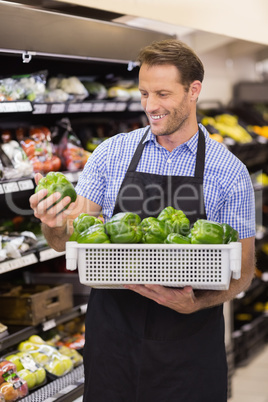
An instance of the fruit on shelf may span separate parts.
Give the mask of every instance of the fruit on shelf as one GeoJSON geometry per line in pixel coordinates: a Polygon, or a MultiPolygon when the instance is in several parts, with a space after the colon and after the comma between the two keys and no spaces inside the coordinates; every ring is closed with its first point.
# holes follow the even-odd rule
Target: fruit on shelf
{"type": "Polygon", "coordinates": [[[50,359],[50,357],[44,353],[36,352],[35,352],[31,353],[31,354],[35,362],[43,366],[44,365],[48,363],[50,359]]]}
{"type": "Polygon", "coordinates": [[[36,344],[45,344],[45,341],[38,335],[33,335],[29,337],[28,341],[33,343],[36,344]]]}
{"type": "Polygon", "coordinates": [[[36,371],[34,373],[36,377],[36,385],[39,385],[43,383],[46,379],[46,372],[44,368],[42,367],[38,367],[36,371]]]}
{"type": "Polygon", "coordinates": [[[71,359],[69,357],[60,355],[61,356],[56,357],[56,356],[47,364],[45,365],[45,369],[50,373],[54,375],[59,377],[70,372],[73,368],[73,363],[71,359]]]}
{"type": "Polygon", "coordinates": [[[12,362],[8,361],[4,359],[0,361],[0,384],[2,384],[5,380],[6,382],[7,377],[11,375],[12,373],[16,372],[16,365],[12,362]]]}
{"type": "Polygon", "coordinates": [[[30,390],[36,386],[36,377],[35,373],[31,371],[28,369],[23,369],[18,372],[19,377],[25,380],[28,386],[29,391],[30,390]]]}
{"type": "Polygon", "coordinates": [[[38,349],[38,345],[35,344],[31,342],[27,341],[25,341],[21,342],[18,346],[18,350],[22,352],[24,352],[33,351],[38,349]]]}
{"type": "Polygon", "coordinates": [[[23,365],[22,364],[19,356],[15,354],[11,354],[13,355],[6,356],[5,359],[15,364],[17,372],[18,371],[19,371],[23,369],[23,365]]]}

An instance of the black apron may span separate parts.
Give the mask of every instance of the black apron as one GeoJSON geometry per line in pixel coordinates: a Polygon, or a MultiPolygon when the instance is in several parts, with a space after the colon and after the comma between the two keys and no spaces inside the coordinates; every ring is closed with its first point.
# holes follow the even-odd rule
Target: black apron
{"type": "MultiPolygon", "coordinates": [[[[224,323],[222,306],[210,308],[191,314],[180,314],[132,291],[121,289],[92,289],[86,317],[86,339],[84,352],[85,382],[84,402],[227,402],[227,368],[224,341],[224,323]]],[[[194,177],[164,176],[136,171],[145,144],[146,132],[139,144],[132,159],[118,194],[113,214],[125,211],[139,213],[142,219],[148,216],[157,216],[163,208],[170,205],[185,212],[192,223],[199,218],[206,218],[203,191],[203,178],[205,155],[205,140],[203,132],[199,128],[199,138],[194,177]]]]}

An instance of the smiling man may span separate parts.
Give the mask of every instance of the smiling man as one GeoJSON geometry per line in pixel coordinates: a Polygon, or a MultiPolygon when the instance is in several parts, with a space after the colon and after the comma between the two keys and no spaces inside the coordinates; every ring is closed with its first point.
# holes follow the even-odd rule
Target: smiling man
{"type": "MultiPolygon", "coordinates": [[[[224,340],[223,303],[233,298],[248,287],[254,275],[254,246],[255,224],[254,192],[247,169],[233,154],[220,144],[210,138],[205,128],[196,121],[196,104],[201,90],[204,73],[202,62],[190,48],[178,40],[173,39],[154,43],[141,50],[138,59],[140,63],[139,84],[142,105],[149,121],[149,126],[129,133],[121,133],[102,143],[93,153],[80,176],[76,189],[78,196],[75,203],[64,209],[70,201],[69,196],[52,206],[60,196],[56,194],[44,199],[45,190],[33,195],[30,201],[36,215],[43,223],[43,231],[50,245],[58,250],[63,250],[68,239],[68,222],[83,211],[97,216],[102,210],[105,222],[118,212],[136,212],[142,217],[157,216],[162,209],[170,205],[185,212],[191,223],[201,218],[223,223],[228,223],[238,231],[242,245],[242,267],[241,280],[232,280],[227,291],[195,291],[190,287],[179,289],[153,285],[143,286],[128,286],[126,290],[92,289],[86,317],[86,340],[84,352],[85,382],[84,402],[227,402],[227,369],[224,340]]],[[[37,174],[36,181],[42,176],[37,174]]]]}

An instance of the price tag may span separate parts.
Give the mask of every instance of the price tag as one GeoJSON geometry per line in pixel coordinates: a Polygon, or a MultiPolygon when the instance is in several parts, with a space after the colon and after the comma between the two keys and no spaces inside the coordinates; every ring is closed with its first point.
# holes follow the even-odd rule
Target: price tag
{"type": "Polygon", "coordinates": [[[3,186],[1,184],[0,187],[0,194],[4,194],[3,186]]]}
{"type": "Polygon", "coordinates": [[[17,102],[17,111],[20,112],[31,112],[33,110],[31,102],[27,101],[23,101],[25,102],[17,102]]]}
{"type": "Polygon", "coordinates": [[[34,254],[30,254],[19,258],[7,261],[0,263],[0,273],[3,273],[16,269],[33,264],[38,262],[37,258],[34,254]]]}
{"type": "Polygon", "coordinates": [[[42,324],[43,330],[44,331],[46,331],[56,327],[56,321],[54,319],[50,319],[52,320],[49,320],[45,322],[42,324]]]}
{"type": "Polygon", "coordinates": [[[87,304],[82,305],[80,306],[80,310],[81,314],[85,314],[87,310],[87,304]]]}
{"type": "Polygon", "coordinates": [[[13,112],[17,112],[17,107],[16,102],[1,102],[0,105],[0,112],[4,113],[13,112]]]}
{"type": "Polygon", "coordinates": [[[77,113],[81,112],[81,104],[79,103],[72,103],[74,104],[69,104],[68,109],[68,113],[77,113]]]}
{"type": "Polygon", "coordinates": [[[85,102],[81,104],[81,112],[90,112],[92,109],[92,103],[88,102],[85,102]]]}
{"type": "Polygon", "coordinates": [[[8,182],[3,184],[3,188],[5,193],[10,193],[19,191],[19,187],[17,183],[18,182],[8,182]]]}
{"type": "Polygon", "coordinates": [[[51,109],[51,111],[50,112],[54,114],[61,113],[63,113],[65,109],[65,104],[60,104],[60,103],[58,104],[54,103],[56,104],[52,104],[51,109]]]}
{"type": "Polygon", "coordinates": [[[68,385],[68,386],[61,390],[60,389],[60,394],[66,394],[77,388],[77,385],[72,384],[68,385]]]}
{"type": "Polygon", "coordinates": [[[116,104],[116,110],[117,112],[124,111],[126,110],[127,104],[126,102],[120,102],[116,104]]]}
{"type": "Polygon", "coordinates": [[[139,111],[143,111],[143,109],[140,103],[138,102],[133,102],[129,104],[128,109],[130,111],[134,112],[139,111]]]}
{"type": "Polygon", "coordinates": [[[30,180],[23,180],[18,182],[19,189],[22,191],[30,190],[34,188],[34,186],[33,181],[29,179],[30,180]]]}
{"type": "Polygon", "coordinates": [[[97,103],[93,103],[92,112],[102,112],[104,109],[104,103],[102,102],[95,102],[97,103]]]}
{"type": "Polygon", "coordinates": [[[47,113],[48,105],[46,104],[34,104],[33,114],[45,114],[47,113]]]}
{"type": "Polygon", "coordinates": [[[40,252],[40,262],[41,262],[61,256],[65,254],[65,251],[61,252],[58,252],[51,248],[51,249],[44,250],[40,252]]]}
{"type": "Polygon", "coordinates": [[[112,112],[116,110],[116,102],[108,102],[105,104],[104,111],[107,112],[112,112]]]}

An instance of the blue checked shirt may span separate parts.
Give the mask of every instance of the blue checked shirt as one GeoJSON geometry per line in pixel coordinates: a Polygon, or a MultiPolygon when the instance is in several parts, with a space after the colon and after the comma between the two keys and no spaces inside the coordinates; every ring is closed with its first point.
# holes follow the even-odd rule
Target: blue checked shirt
{"type": "MultiPolygon", "coordinates": [[[[250,177],[246,167],[239,159],[221,144],[211,139],[206,129],[200,124],[201,128],[205,134],[206,148],[204,179],[204,198],[206,214],[208,220],[228,223],[238,231],[241,239],[255,235],[255,213],[254,192],[250,177]]],[[[134,153],[147,127],[127,133],[122,133],[114,136],[100,144],[89,158],[79,178],[76,188],[78,194],[96,203],[102,207],[103,216],[106,221],[112,217],[117,195],[134,153]]],[[[198,132],[188,141],[170,152],[158,144],[154,135],[149,131],[145,140],[146,144],[136,170],[138,171],[161,175],[182,176],[194,176],[198,139],[198,132]]]]}

